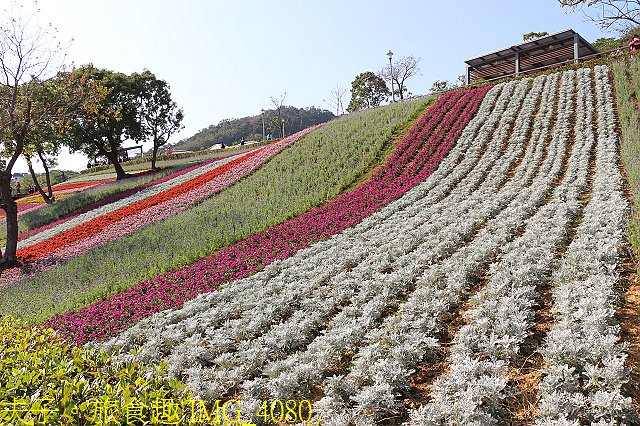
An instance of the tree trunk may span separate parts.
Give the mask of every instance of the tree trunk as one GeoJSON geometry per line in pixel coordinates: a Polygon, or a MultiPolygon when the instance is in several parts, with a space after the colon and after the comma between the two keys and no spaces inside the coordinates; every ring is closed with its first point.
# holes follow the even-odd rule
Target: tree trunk
{"type": "Polygon", "coordinates": [[[399,84],[397,85],[399,92],[400,100],[403,100],[404,98],[404,93],[403,95],[404,90],[402,89],[404,89],[403,85],[399,84]]]}
{"type": "Polygon", "coordinates": [[[6,219],[7,240],[4,255],[0,261],[0,269],[7,269],[19,264],[17,257],[18,230],[17,205],[12,197],[11,186],[11,173],[6,171],[0,171],[0,207],[5,211],[6,219]]]}
{"type": "Polygon", "coordinates": [[[152,155],[151,165],[151,169],[155,171],[156,167],[157,154],[159,147],[154,140],[154,145],[152,155]]]}
{"type": "Polygon", "coordinates": [[[47,204],[51,204],[53,202],[52,198],[45,193],[41,186],[33,169],[31,160],[27,158],[27,163],[29,171],[35,186],[37,190],[47,204]]]}
{"type": "Polygon", "coordinates": [[[117,175],[116,180],[120,180],[124,179],[129,176],[127,174],[124,170],[117,157],[118,157],[117,150],[116,152],[110,151],[112,152],[107,153],[107,156],[112,163],[115,169],[117,175]]]}
{"type": "Polygon", "coordinates": [[[118,159],[118,153],[120,145],[114,138],[107,134],[107,139],[109,143],[109,147],[112,149],[108,152],[103,152],[102,154],[107,156],[107,157],[111,162],[114,166],[117,175],[116,179],[119,180],[125,179],[128,176],[121,165],[118,159]]]}
{"type": "Polygon", "coordinates": [[[50,176],[50,171],[46,161],[45,160],[43,153],[38,149],[37,148],[37,153],[43,165],[44,171],[45,169],[45,175],[47,186],[48,195],[49,199],[53,201],[53,194],[50,176]]]}

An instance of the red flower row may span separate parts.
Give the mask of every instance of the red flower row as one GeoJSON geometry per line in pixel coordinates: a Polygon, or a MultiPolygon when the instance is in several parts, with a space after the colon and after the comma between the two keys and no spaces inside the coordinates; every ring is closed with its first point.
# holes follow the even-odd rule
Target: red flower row
{"type": "Polygon", "coordinates": [[[106,227],[130,215],[134,214],[154,205],[164,202],[186,192],[197,188],[215,177],[224,173],[257,154],[260,150],[257,150],[229,162],[197,177],[153,196],[117,210],[90,220],[78,226],[58,234],[46,240],[18,250],[17,255],[23,261],[31,261],[82,239],[88,238],[97,234],[106,227]]]}

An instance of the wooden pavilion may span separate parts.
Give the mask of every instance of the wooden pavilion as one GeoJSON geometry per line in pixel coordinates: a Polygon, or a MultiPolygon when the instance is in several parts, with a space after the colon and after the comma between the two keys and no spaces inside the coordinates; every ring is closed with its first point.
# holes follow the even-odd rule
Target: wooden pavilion
{"type": "Polygon", "coordinates": [[[512,76],[517,76],[522,73],[535,69],[550,67],[557,64],[573,61],[577,62],[579,58],[597,54],[599,51],[572,29],[568,29],[560,32],[512,46],[465,61],[467,67],[466,74],[466,84],[480,79],[489,80],[512,76]]]}

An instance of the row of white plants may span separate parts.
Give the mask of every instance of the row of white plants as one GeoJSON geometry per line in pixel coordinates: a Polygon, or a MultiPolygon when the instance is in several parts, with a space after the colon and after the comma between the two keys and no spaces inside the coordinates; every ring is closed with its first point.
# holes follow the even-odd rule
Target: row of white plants
{"type": "Polygon", "coordinates": [[[161,183],[150,186],[120,200],[116,201],[79,215],[18,242],[18,249],[23,248],[46,240],[65,231],[69,230],[93,219],[123,208],[161,193],[204,174],[233,160],[247,154],[248,153],[242,153],[213,162],[200,167],[161,183]]]}
{"type": "MultiPolygon", "coordinates": [[[[380,328],[368,332],[354,358],[353,368],[344,376],[333,376],[324,382],[325,396],[315,407],[330,424],[371,424],[382,418],[391,416],[401,408],[400,393],[408,387],[408,380],[416,365],[427,357],[430,362],[436,362],[440,352],[436,338],[441,326],[440,318],[444,318],[458,305],[484,265],[505,242],[512,238],[518,227],[542,203],[559,168],[562,157],[558,142],[550,147],[548,154],[543,161],[543,149],[549,134],[558,79],[557,73],[548,78],[540,77],[534,82],[534,88],[524,104],[529,116],[519,118],[530,120],[530,113],[536,106],[537,98],[536,93],[544,86],[541,102],[531,137],[527,139],[526,126],[520,126],[511,134],[510,145],[519,148],[513,151],[522,153],[526,144],[524,156],[512,179],[495,194],[484,194],[485,200],[496,203],[506,200],[512,200],[506,208],[489,221],[470,243],[460,249],[442,263],[433,266],[419,278],[416,290],[400,307],[397,314],[386,318],[380,328]],[[530,170],[539,171],[532,183],[530,170]]],[[[494,183],[501,181],[501,174],[497,174],[494,183]]],[[[498,164],[493,170],[502,170],[498,164]]]]}
{"type": "MultiPolygon", "coordinates": [[[[492,265],[487,286],[474,297],[474,307],[465,313],[466,323],[458,333],[451,351],[449,372],[432,385],[433,402],[411,413],[411,424],[441,424],[450,421],[463,423],[496,424],[504,420],[503,401],[518,391],[508,386],[507,375],[510,365],[522,361],[521,346],[531,334],[536,307],[540,297],[537,287],[549,281],[557,259],[556,253],[567,236],[571,220],[577,217],[581,209],[579,197],[588,188],[587,177],[590,155],[595,143],[592,128],[594,117],[593,95],[591,91],[591,70],[582,69],[577,72],[577,79],[568,90],[577,90],[575,115],[574,142],[562,182],[553,192],[552,199],[529,220],[523,235],[507,245],[499,262],[492,265]]],[[[565,100],[564,111],[570,114],[559,115],[558,121],[571,120],[572,105],[565,100]]],[[[573,70],[563,73],[563,79],[573,78],[573,70]]],[[[568,139],[569,131],[560,136],[568,139]]]]}
{"type": "Polygon", "coordinates": [[[622,421],[635,422],[631,399],[622,395],[621,388],[630,378],[624,364],[626,356],[623,345],[619,343],[619,328],[614,317],[620,282],[620,252],[624,242],[623,230],[625,225],[627,206],[622,193],[622,178],[617,168],[618,158],[616,145],[615,120],[607,66],[599,66],[595,68],[598,119],[597,150],[592,193],[582,220],[558,270],[554,273],[553,312],[557,319],[547,336],[542,352],[546,363],[545,376],[539,388],[538,425],[567,424],[578,425],[587,423],[618,424],[622,421]]]}

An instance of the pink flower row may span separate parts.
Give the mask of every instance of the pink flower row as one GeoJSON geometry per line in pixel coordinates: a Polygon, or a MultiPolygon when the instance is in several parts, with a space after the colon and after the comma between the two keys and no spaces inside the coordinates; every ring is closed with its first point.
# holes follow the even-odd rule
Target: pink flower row
{"type": "Polygon", "coordinates": [[[91,340],[103,340],[125,330],[130,325],[161,310],[177,307],[201,293],[213,291],[219,284],[245,277],[260,270],[277,259],[287,258],[297,251],[352,226],[426,179],[440,163],[476,110],[489,87],[465,91],[444,94],[411,130],[384,164],[365,182],[353,190],[343,194],[333,201],[243,240],[191,265],[162,274],[153,279],[142,281],[124,292],[116,294],[71,313],[59,314],[45,323],[79,344],[91,340]]]}

